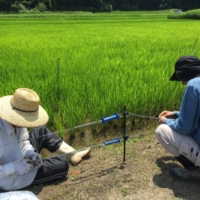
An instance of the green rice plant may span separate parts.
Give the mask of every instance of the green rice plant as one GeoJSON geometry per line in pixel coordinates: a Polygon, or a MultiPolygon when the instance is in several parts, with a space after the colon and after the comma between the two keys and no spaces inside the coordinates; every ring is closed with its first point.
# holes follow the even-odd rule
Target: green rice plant
{"type": "Polygon", "coordinates": [[[48,125],[52,130],[60,130],[70,128],[91,121],[95,121],[114,114],[123,112],[123,105],[126,104],[129,112],[155,116],[164,109],[178,109],[184,88],[181,84],[170,82],[169,78],[174,70],[174,63],[181,56],[185,54],[192,54],[199,55],[199,47],[198,43],[194,46],[200,28],[197,21],[167,20],[168,11],[158,12],[118,12],[89,14],[47,13],[33,18],[32,15],[0,15],[0,66],[1,70],[0,79],[1,86],[0,91],[1,96],[12,94],[18,87],[27,87],[36,91],[40,95],[41,105],[48,111],[50,118],[48,125]]]}

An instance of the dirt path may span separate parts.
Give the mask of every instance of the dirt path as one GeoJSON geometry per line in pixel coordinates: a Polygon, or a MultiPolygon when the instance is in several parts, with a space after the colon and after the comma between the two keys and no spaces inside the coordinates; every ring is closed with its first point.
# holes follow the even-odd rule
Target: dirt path
{"type": "Polygon", "coordinates": [[[187,200],[200,200],[200,183],[186,182],[178,181],[170,177],[169,170],[172,167],[179,165],[170,154],[167,153],[158,143],[153,133],[141,138],[136,138],[127,142],[126,155],[126,159],[125,164],[122,164],[123,158],[123,144],[117,144],[92,150],[91,157],[77,166],[70,166],[68,177],[67,179],[60,181],[53,182],[43,185],[39,185],[26,188],[27,190],[31,190],[33,192],[42,200],[59,200],[63,199],[74,200],[98,200],[102,199],[111,200],[117,199],[134,200],[178,200],[182,199],[187,200]]]}

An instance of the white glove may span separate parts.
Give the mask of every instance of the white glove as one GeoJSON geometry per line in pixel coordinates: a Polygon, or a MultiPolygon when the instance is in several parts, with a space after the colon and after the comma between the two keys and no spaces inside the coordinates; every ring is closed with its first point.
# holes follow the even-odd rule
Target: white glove
{"type": "Polygon", "coordinates": [[[31,163],[29,159],[25,159],[21,160],[20,161],[18,160],[13,162],[15,169],[15,171],[22,175],[23,175],[25,174],[33,168],[33,163],[31,163]]]}
{"type": "Polygon", "coordinates": [[[24,158],[27,159],[31,160],[33,164],[33,167],[38,168],[40,168],[43,164],[42,158],[41,155],[36,152],[32,150],[27,150],[25,153],[25,154],[24,158]]]}

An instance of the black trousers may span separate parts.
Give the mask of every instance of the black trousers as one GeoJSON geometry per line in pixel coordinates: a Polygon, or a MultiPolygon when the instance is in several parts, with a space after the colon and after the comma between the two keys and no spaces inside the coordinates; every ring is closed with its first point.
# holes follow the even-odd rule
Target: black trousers
{"type": "MultiPolygon", "coordinates": [[[[48,159],[43,159],[43,164],[38,170],[34,180],[33,181],[31,185],[44,183],[50,181],[66,177],[69,167],[68,163],[66,159],[59,156],[54,156],[56,157],[46,158],[48,159]]],[[[40,153],[40,151],[44,148],[48,149],[51,152],[55,152],[60,146],[62,142],[62,139],[58,137],[48,129],[45,127],[40,127],[38,128],[34,128],[29,134],[29,139],[36,152],[40,153]]]]}

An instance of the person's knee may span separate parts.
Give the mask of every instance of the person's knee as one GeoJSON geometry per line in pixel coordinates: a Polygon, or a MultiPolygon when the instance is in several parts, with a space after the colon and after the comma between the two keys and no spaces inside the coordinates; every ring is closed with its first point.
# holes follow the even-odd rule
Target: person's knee
{"type": "Polygon", "coordinates": [[[36,127],[36,130],[40,133],[44,134],[48,134],[49,130],[49,129],[44,126],[39,126],[41,127],[36,127]]]}
{"type": "Polygon", "coordinates": [[[160,138],[160,136],[164,131],[166,125],[164,124],[160,124],[162,125],[159,125],[155,131],[157,137],[158,135],[160,138]]]}
{"type": "Polygon", "coordinates": [[[164,140],[164,138],[168,137],[170,130],[169,126],[166,125],[166,124],[162,124],[158,126],[155,132],[156,134],[156,138],[157,136],[158,141],[164,140]]]}
{"type": "Polygon", "coordinates": [[[48,129],[44,126],[39,126],[41,127],[37,127],[33,128],[31,132],[29,133],[31,134],[40,135],[46,133],[48,129]]]}

